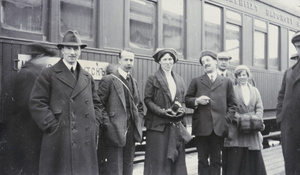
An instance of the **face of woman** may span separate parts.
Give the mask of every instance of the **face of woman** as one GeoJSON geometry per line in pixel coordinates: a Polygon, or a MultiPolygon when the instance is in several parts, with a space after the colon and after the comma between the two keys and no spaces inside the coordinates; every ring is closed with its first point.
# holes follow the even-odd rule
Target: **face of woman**
{"type": "Polygon", "coordinates": [[[239,84],[244,85],[247,83],[248,79],[248,75],[244,69],[237,77],[238,82],[239,84]]]}
{"type": "Polygon", "coordinates": [[[174,60],[169,53],[167,53],[160,59],[159,64],[161,65],[162,69],[164,69],[166,71],[171,71],[174,63],[174,60]]]}

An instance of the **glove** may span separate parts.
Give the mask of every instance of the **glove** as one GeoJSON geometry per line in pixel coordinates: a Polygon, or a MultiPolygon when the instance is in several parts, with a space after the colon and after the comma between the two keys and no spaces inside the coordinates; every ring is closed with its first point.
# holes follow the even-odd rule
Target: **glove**
{"type": "Polygon", "coordinates": [[[175,117],[175,115],[171,109],[166,109],[168,110],[164,110],[162,114],[160,116],[164,118],[170,118],[175,117]]]}

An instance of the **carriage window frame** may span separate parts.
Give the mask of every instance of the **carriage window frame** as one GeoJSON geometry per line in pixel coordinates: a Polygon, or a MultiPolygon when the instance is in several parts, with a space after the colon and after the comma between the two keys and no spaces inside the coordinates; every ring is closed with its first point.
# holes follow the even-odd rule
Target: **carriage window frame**
{"type": "Polygon", "coordinates": [[[42,41],[46,41],[50,39],[47,39],[47,31],[46,29],[48,24],[47,23],[48,19],[47,10],[49,6],[49,2],[47,1],[42,0],[41,17],[41,30],[39,31],[33,31],[19,30],[11,28],[5,27],[3,24],[3,9],[4,11],[2,4],[5,0],[2,0],[0,6],[0,15],[1,19],[0,26],[0,35],[5,36],[15,37],[19,38],[37,40],[42,41]]]}
{"type": "Polygon", "coordinates": [[[273,70],[278,71],[280,70],[280,35],[281,35],[280,26],[270,23],[268,25],[268,38],[267,42],[268,54],[267,67],[269,70],[273,70]],[[277,59],[276,57],[277,65],[272,65],[271,62],[275,59],[271,59],[271,56],[276,53],[277,55],[277,59]],[[275,35],[272,30],[273,27],[277,29],[277,38],[274,37],[275,35]],[[277,52],[274,52],[274,48],[277,47],[277,52]]]}
{"type": "MultiPolygon", "coordinates": [[[[147,48],[149,49],[144,48],[140,48],[134,47],[130,44],[130,38],[129,34],[126,36],[125,41],[129,41],[125,43],[125,47],[128,47],[135,52],[141,54],[146,55],[150,54],[150,55],[154,54],[157,49],[165,47],[163,41],[163,10],[162,3],[161,1],[153,0],[141,0],[141,1],[154,4],[155,9],[154,28],[153,35],[152,35],[155,41],[154,42],[153,48],[147,48]]],[[[184,52],[185,54],[186,47],[184,43],[186,42],[186,36],[185,32],[186,28],[185,20],[183,23],[182,35],[182,51],[179,51],[178,54],[179,58],[183,58],[184,52]]],[[[186,8],[186,1],[183,0],[183,19],[186,19],[186,12],[185,14],[186,8]]],[[[130,17],[130,5],[128,11],[130,17]]],[[[129,16],[128,23],[130,23],[130,18],[129,16]]],[[[130,25],[129,27],[129,32],[130,34],[130,25]]]]}
{"type": "MultiPolygon", "coordinates": [[[[216,52],[220,52],[223,50],[224,46],[224,38],[223,34],[224,26],[224,20],[222,17],[224,14],[224,10],[222,7],[214,5],[209,3],[205,3],[203,9],[203,18],[204,26],[203,24],[204,42],[204,47],[203,45],[204,50],[211,50],[216,52]],[[213,30],[208,30],[205,28],[209,27],[207,21],[211,21],[218,22],[214,24],[211,25],[219,25],[219,33],[212,38],[213,39],[209,39],[206,37],[210,35],[207,34],[207,31],[211,31],[213,30]],[[208,8],[205,6],[209,6],[211,7],[219,10],[219,14],[216,14],[216,11],[210,10],[205,10],[208,8]],[[208,40],[210,41],[214,39],[219,39],[215,42],[210,44],[212,45],[210,46],[208,46],[208,40]],[[216,16],[218,17],[217,20],[220,20],[218,21],[213,21],[217,19],[216,18],[216,16]],[[209,14],[206,13],[211,13],[211,15],[209,14]],[[207,19],[207,18],[211,18],[212,19],[207,19]]],[[[211,28],[215,29],[218,27],[213,27],[211,28]]]]}
{"type": "Polygon", "coordinates": [[[239,12],[234,11],[230,9],[226,9],[225,14],[224,13],[226,23],[225,24],[224,29],[225,33],[224,42],[225,40],[224,47],[224,52],[228,53],[232,58],[231,62],[229,63],[232,65],[236,65],[234,66],[241,64],[242,46],[242,30],[243,14],[239,12]],[[235,53],[227,50],[228,46],[227,45],[228,33],[227,26],[237,27],[239,30],[239,37],[238,35],[239,41],[239,48],[238,54],[235,53]]]}
{"type": "Polygon", "coordinates": [[[268,33],[267,29],[268,30],[267,22],[260,19],[254,19],[254,23],[253,44],[253,66],[262,69],[267,69],[267,54],[268,44],[268,40],[267,35],[268,33]],[[263,42],[258,42],[259,44],[256,44],[256,36],[258,36],[258,34],[264,34],[262,35],[261,35],[264,41],[264,46],[259,48],[263,48],[263,60],[259,62],[264,63],[262,64],[257,63],[258,59],[256,59],[256,50],[260,51],[258,50],[260,49],[254,49],[259,47],[259,45],[263,42]]]}
{"type": "MultiPolygon", "coordinates": [[[[97,17],[97,10],[99,10],[97,7],[97,0],[91,0],[92,2],[92,16],[90,16],[91,18],[91,37],[89,37],[89,38],[85,36],[78,30],[77,30],[81,36],[82,42],[86,43],[88,46],[89,47],[96,47],[97,38],[98,38],[96,31],[97,17]]],[[[72,2],[72,0],[59,0],[59,7],[58,12],[59,10],[58,22],[59,20],[58,29],[58,33],[60,37],[59,41],[60,39],[61,41],[65,33],[61,31],[61,20],[60,22],[61,16],[61,2],[68,3],[72,2]]],[[[85,3],[79,3],[81,4],[76,4],[79,6],[85,3]]],[[[81,2],[80,0],[77,1],[81,2]]],[[[68,29],[71,30],[73,29],[68,29]]],[[[74,30],[76,30],[75,28],[74,30]]]]}

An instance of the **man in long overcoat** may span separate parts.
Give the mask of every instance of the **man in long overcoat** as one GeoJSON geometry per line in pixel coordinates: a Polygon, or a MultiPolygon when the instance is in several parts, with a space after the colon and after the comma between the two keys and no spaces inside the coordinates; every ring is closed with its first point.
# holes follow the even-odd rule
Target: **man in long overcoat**
{"type": "Polygon", "coordinates": [[[202,51],[200,58],[200,64],[204,67],[205,74],[201,76],[194,78],[191,82],[185,97],[185,102],[187,107],[195,110],[192,117],[192,135],[195,135],[197,151],[198,151],[198,174],[205,175],[220,175],[221,163],[221,152],[224,142],[224,137],[227,137],[229,124],[234,116],[236,109],[236,103],[233,88],[233,84],[230,79],[217,74],[217,54],[211,51],[202,51]],[[211,160],[208,162],[208,157],[211,160]]]}
{"type": "Polygon", "coordinates": [[[30,50],[27,54],[30,54],[32,58],[22,66],[21,70],[18,73],[16,78],[14,95],[15,103],[14,115],[9,119],[9,133],[8,141],[10,146],[11,154],[9,157],[13,162],[10,163],[13,168],[11,169],[17,172],[21,172],[25,174],[37,174],[38,170],[40,153],[42,138],[42,134],[40,130],[36,124],[33,120],[30,114],[29,107],[29,101],[31,92],[35,81],[42,69],[46,68],[46,64],[47,60],[51,59],[56,54],[45,46],[40,44],[29,44],[30,50]]]}
{"type": "Polygon", "coordinates": [[[57,175],[76,174],[96,175],[98,172],[97,151],[96,151],[101,112],[101,106],[99,98],[96,93],[94,81],[91,75],[83,69],[77,61],[81,53],[81,49],[85,48],[87,45],[82,43],[79,35],[77,31],[67,31],[63,38],[63,42],[57,45],[64,57],[52,67],[44,69],[38,77],[33,88],[29,106],[33,118],[39,127],[43,132],[43,137],[40,160],[39,174],[53,174],[57,175]]]}
{"type": "MultiPolygon", "coordinates": [[[[300,116],[300,112],[299,108],[300,104],[300,65],[299,61],[293,66],[285,71],[278,97],[277,112],[277,116],[276,121],[280,124],[281,132],[281,137],[282,147],[285,164],[285,169],[286,175],[296,175],[300,174],[300,116]]],[[[292,43],[293,43],[299,55],[300,55],[300,31],[298,31],[292,39],[292,43]]]]}
{"type": "Polygon", "coordinates": [[[102,172],[107,175],[131,175],[133,172],[133,163],[135,148],[135,142],[142,142],[142,127],[144,118],[143,113],[143,106],[140,100],[137,81],[130,75],[130,71],[132,70],[134,62],[134,53],[128,50],[124,50],[119,53],[119,68],[113,73],[103,77],[98,87],[98,94],[104,107],[103,113],[103,117],[101,121],[101,135],[104,141],[103,151],[100,151],[105,154],[102,158],[100,168],[102,172]]]}

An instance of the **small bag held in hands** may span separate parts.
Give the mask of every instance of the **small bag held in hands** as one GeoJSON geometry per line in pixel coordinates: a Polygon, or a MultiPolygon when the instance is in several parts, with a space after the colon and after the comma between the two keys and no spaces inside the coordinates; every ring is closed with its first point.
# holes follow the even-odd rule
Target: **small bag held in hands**
{"type": "Polygon", "coordinates": [[[239,132],[244,133],[250,133],[259,131],[263,131],[265,126],[262,119],[256,115],[246,114],[242,114],[239,120],[238,126],[239,132]]]}

